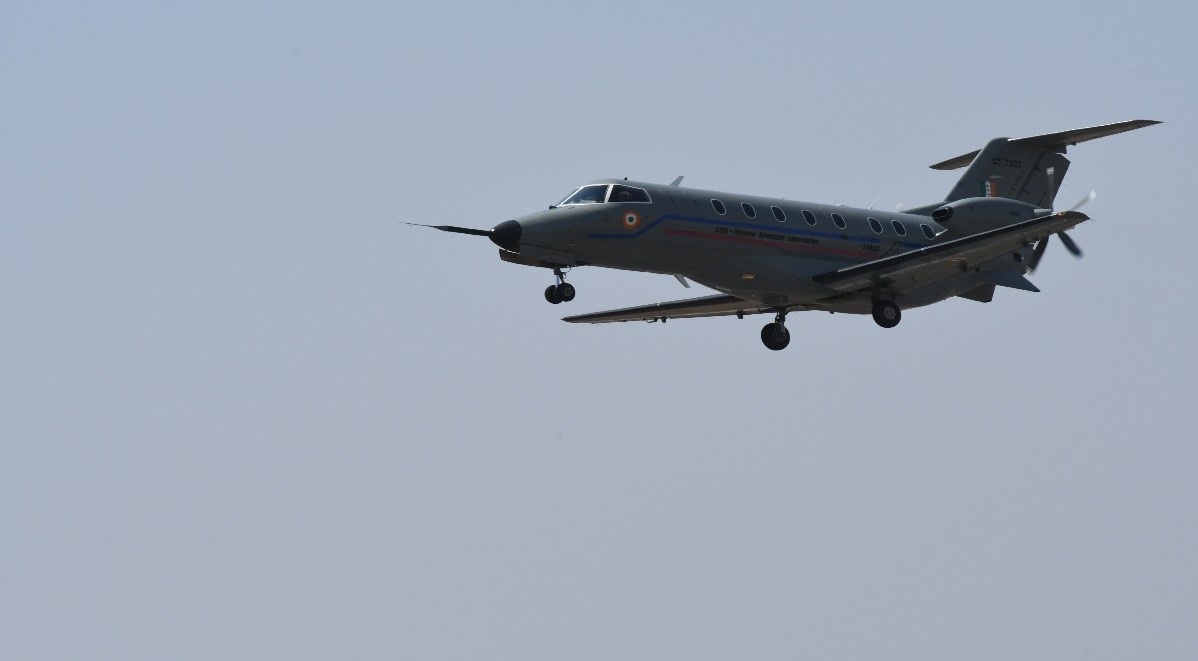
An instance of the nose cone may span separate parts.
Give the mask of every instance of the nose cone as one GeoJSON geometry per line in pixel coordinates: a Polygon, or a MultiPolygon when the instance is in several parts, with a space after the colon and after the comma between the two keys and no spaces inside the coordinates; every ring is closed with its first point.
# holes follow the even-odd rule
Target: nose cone
{"type": "Polygon", "coordinates": [[[520,224],[514,220],[507,220],[497,225],[490,230],[489,237],[491,241],[500,247],[507,250],[514,251],[518,249],[522,233],[522,228],[520,224]]]}

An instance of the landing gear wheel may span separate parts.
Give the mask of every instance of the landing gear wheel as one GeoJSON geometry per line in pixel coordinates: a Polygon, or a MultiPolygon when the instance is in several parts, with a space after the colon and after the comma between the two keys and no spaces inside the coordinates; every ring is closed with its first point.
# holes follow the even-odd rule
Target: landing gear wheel
{"type": "Polygon", "coordinates": [[[774,351],[778,351],[787,347],[790,341],[790,335],[788,330],[781,324],[776,322],[767,324],[761,329],[761,339],[764,345],[769,349],[774,351]]]}
{"type": "Polygon", "coordinates": [[[880,326],[884,328],[892,328],[898,325],[901,319],[901,311],[898,305],[891,301],[878,301],[873,304],[872,313],[874,321],[880,326]]]}
{"type": "Polygon", "coordinates": [[[558,304],[571,301],[575,298],[576,292],[575,288],[571,285],[565,282],[562,267],[554,267],[553,271],[557,283],[546,288],[544,295],[546,300],[552,304],[558,304]]]}

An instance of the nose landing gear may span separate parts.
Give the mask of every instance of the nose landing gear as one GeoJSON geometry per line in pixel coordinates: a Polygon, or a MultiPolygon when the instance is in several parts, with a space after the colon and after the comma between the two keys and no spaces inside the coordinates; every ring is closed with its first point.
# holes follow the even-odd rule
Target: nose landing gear
{"type": "Polygon", "coordinates": [[[554,268],[554,274],[558,284],[548,286],[544,293],[545,299],[552,304],[557,304],[571,301],[575,298],[576,292],[575,288],[564,280],[564,274],[560,268],[554,268]]]}
{"type": "Polygon", "coordinates": [[[544,295],[547,301],[552,304],[558,304],[564,302],[568,302],[574,299],[576,294],[575,288],[571,285],[563,282],[557,285],[551,285],[546,288],[544,295]]]}
{"type": "Polygon", "coordinates": [[[769,349],[774,351],[778,351],[787,347],[790,341],[790,334],[785,325],[785,321],[786,313],[785,309],[780,309],[777,314],[773,323],[767,324],[761,329],[761,339],[764,345],[769,349]]]}

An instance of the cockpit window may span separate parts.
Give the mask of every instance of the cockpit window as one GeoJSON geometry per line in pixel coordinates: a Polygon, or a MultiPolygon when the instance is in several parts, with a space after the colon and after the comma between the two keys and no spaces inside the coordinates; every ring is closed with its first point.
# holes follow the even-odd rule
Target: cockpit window
{"type": "Polygon", "coordinates": [[[584,186],[580,188],[560,202],[557,206],[580,204],[584,204],[605,203],[609,186],[605,184],[603,185],[592,185],[584,186]]]}
{"type": "Polygon", "coordinates": [[[586,204],[593,204],[609,202],[624,203],[651,203],[651,198],[646,190],[619,184],[614,185],[600,184],[594,184],[581,187],[554,206],[586,204]]]}
{"type": "Polygon", "coordinates": [[[632,203],[651,203],[650,195],[645,190],[624,185],[613,185],[611,193],[608,202],[632,203]]]}

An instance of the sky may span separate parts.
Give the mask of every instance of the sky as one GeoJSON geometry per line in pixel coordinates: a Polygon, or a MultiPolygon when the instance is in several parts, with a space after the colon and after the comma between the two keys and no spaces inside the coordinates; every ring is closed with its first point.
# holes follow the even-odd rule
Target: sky
{"type": "Polygon", "coordinates": [[[6,2],[0,8],[0,654],[6,658],[848,659],[1183,658],[1198,645],[1198,452],[1194,440],[1194,222],[1194,12],[1176,3],[728,3],[115,3],[6,2]],[[1033,279],[1042,293],[1000,290],[989,305],[960,299],[905,312],[901,326],[884,331],[863,315],[792,314],[785,352],[760,346],[760,317],[586,326],[561,323],[560,316],[701,295],[666,276],[581,268],[570,273],[577,300],[552,307],[541,298],[549,273],[501,262],[489,241],[408,227],[402,221],[485,227],[550,205],[583,181],[616,176],[825,203],[910,207],[942,200],[958,176],[926,167],[1002,136],[1020,137],[1143,117],[1166,123],[1073,147],[1061,205],[1098,191],[1074,237],[1087,254],[1079,262],[1053,243],[1033,279]]]}

